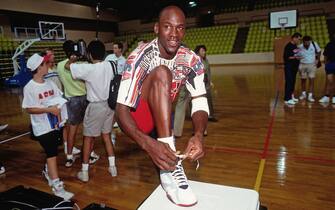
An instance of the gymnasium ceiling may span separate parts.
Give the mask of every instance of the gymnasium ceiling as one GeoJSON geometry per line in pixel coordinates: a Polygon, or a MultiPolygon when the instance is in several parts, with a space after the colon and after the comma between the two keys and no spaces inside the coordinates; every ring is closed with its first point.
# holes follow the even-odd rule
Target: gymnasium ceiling
{"type": "Polygon", "coordinates": [[[193,16],[202,9],[206,12],[211,8],[214,9],[223,5],[222,0],[192,0],[198,5],[194,7],[190,7],[190,0],[128,0],[56,0],[58,1],[71,3],[88,6],[96,7],[97,3],[100,2],[100,10],[107,10],[111,11],[117,15],[123,20],[138,19],[146,20],[150,21],[152,18],[156,18],[160,10],[164,7],[168,5],[176,5],[180,7],[185,11],[188,16],[193,16]]]}

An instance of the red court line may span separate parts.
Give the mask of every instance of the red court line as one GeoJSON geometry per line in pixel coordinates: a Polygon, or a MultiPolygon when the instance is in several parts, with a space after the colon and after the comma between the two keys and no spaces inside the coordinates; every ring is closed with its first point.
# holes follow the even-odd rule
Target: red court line
{"type": "Polygon", "coordinates": [[[264,144],[263,152],[261,156],[262,159],[266,159],[268,152],[271,136],[272,136],[273,126],[275,118],[275,111],[277,106],[279,95],[279,91],[277,91],[276,96],[275,103],[274,103],[271,115],[271,118],[268,129],[264,144]]]}

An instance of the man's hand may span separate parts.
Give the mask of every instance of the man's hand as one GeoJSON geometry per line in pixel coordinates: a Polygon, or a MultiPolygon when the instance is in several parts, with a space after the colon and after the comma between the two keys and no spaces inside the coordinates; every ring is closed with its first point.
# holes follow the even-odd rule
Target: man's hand
{"type": "Polygon", "coordinates": [[[174,151],[168,146],[170,145],[154,140],[150,144],[148,148],[146,150],[148,154],[156,165],[162,170],[164,170],[173,171],[175,168],[177,160],[177,158],[174,151]]]}
{"type": "Polygon", "coordinates": [[[70,70],[70,66],[71,64],[76,62],[78,59],[78,57],[77,56],[73,54],[74,55],[71,55],[69,59],[66,63],[64,67],[66,68],[64,69],[70,70]]]}
{"type": "Polygon", "coordinates": [[[195,135],[191,137],[189,141],[186,149],[184,153],[186,156],[188,158],[193,161],[197,160],[202,157],[203,157],[205,153],[203,149],[203,136],[199,135],[195,135]]]}

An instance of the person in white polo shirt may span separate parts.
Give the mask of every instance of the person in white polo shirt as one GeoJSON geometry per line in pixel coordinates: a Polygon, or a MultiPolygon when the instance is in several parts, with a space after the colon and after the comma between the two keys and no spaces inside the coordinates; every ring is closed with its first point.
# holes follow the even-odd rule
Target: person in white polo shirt
{"type": "Polygon", "coordinates": [[[309,102],[313,102],[316,100],[313,98],[314,84],[315,74],[317,69],[317,65],[320,60],[321,49],[320,49],[319,45],[315,42],[314,42],[310,36],[304,36],[303,39],[303,43],[298,46],[299,50],[298,56],[301,57],[299,68],[299,72],[301,77],[301,88],[302,92],[299,98],[301,100],[307,99],[309,102]],[[309,80],[308,96],[307,97],[306,90],[306,89],[307,77],[309,80]]]}

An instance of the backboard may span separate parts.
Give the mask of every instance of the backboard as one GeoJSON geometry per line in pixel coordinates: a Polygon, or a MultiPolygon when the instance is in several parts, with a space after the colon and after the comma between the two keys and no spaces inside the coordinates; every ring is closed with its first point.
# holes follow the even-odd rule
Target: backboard
{"type": "Polygon", "coordinates": [[[58,22],[40,21],[39,20],[39,24],[40,36],[41,40],[66,40],[64,28],[64,23],[58,22]]]}

